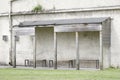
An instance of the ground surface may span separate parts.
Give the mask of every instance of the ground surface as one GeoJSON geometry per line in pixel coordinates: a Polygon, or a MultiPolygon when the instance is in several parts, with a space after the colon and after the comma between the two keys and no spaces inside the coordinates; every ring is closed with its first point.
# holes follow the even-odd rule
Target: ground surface
{"type": "Polygon", "coordinates": [[[93,71],[82,70],[78,71],[74,70],[39,70],[23,69],[9,69],[11,68],[3,69],[4,68],[0,69],[0,80],[120,80],[120,69],[108,69],[101,71],[97,70],[99,71],[91,70],[93,71]]]}

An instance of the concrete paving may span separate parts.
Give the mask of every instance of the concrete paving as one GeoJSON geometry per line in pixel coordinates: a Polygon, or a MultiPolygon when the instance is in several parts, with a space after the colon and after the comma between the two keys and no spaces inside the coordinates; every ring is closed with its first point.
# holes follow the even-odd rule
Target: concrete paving
{"type": "MultiPolygon", "coordinates": [[[[16,66],[16,69],[27,69],[40,70],[56,70],[52,67],[39,67],[33,68],[32,66],[28,67],[22,66],[16,66]]],[[[58,70],[76,70],[76,68],[64,68],[58,67],[57,71],[58,70]]],[[[99,70],[101,69],[89,68],[80,68],[80,70],[99,70]]],[[[14,68],[11,66],[0,66],[0,69],[7,68],[14,68]]]]}

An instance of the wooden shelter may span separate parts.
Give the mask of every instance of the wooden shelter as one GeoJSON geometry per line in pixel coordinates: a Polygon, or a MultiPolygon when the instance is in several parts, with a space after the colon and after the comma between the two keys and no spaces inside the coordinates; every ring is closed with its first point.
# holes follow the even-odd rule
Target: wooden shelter
{"type": "MultiPolygon", "coordinates": [[[[53,20],[49,20],[33,21],[28,21],[22,22],[16,27],[14,27],[14,36],[17,37],[15,36],[26,35],[33,35],[35,36],[34,39],[34,62],[33,60],[34,64],[34,68],[36,68],[36,41],[35,31],[36,27],[49,27],[53,26],[54,30],[54,69],[57,69],[57,33],[66,32],[75,32],[76,38],[76,69],[79,70],[80,62],[79,55],[80,57],[79,48],[79,36],[78,32],[89,31],[99,31],[99,45],[100,43],[99,50],[99,57],[100,69],[103,69],[103,56],[104,58],[103,54],[106,53],[106,51],[104,49],[105,46],[107,50],[107,55],[108,53],[109,55],[109,65],[110,67],[111,59],[110,48],[111,32],[111,19],[108,17],[101,17],[99,18],[89,18],[73,19],[67,19],[53,20]]],[[[16,44],[14,44],[14,50],[13,55],[14,55],[13,59],[13,63],[14,63],[13,67],[16,67],[16,44]]],[[[16,43],[15,39],[14,42],[15,43],[16,43]]]]}

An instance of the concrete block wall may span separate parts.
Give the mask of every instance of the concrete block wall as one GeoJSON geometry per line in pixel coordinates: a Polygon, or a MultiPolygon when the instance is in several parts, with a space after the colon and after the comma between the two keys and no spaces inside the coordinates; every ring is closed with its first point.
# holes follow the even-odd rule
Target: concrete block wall
{"type": "MultiPolygon", "coordinates": [[[[120,50],[119,52],[120,44],[120,25],[119,27],[120,19],[120,10],[118,9],[114,10],[107,10],[91,11],[87,11],[69,12],[68,14],[68,12],[52,14],[45,14],[33,15],[29,15],[13,16],[13,24],[15,25],[20,23],[18,22],[26,21],[41,20],[45,20],[62,19],[81,18],[101,17],[110,17],[112,18],[111,25],[111,65],[115,67],[120,66],[120,50]]],[[[41,3],[42,6],[46,9],[51,9],[53,8],[53,4],[56,8],[57,9],[68,9],[73,8],[90,7],[95,7],[106,6],[119,5],[120,0],[111,0],[107,1],[103,0],[92,0],[92,2],[89,0],[75,0],[73,3],[73,0],[61,0],[50,0],[46,1],[42,0],[25,0],[27,1],[22,0],[21,1],[17,1],[13,3],[13,10],[14,12],[21,11],[30,11],[36,4],[41,3]],[[25,6],[28,5],[28,7],[25,6]],[[68,5],[65,4],[67,3],[68,5]]],[[[9,33],[9,25],[8,16],[4,17],[0,17],[0,56],[0,62],[3,63],[8,64],[9,62],[9,41],[8,42],[4,42],[2,39],[2,36],[5,35],[11,35],[9,33]]],[[[28,55],[28,54],[25,53],[29,53],[31,59],[32,57],[32,52],[33,54],[32,47],[29,47],[33,45],[33,43],[31,37],[21,37],[19,42],[17,42],[18,50],[17,48],[17,53],[20,53],[28,55]],[[24,49],[22,53],[22,48],[20,47],[23,47],[25,50],[24,49]],[[23,46],[24,44],[27,46],[23,46]]],[[[9,8],[9,0],[5,0],[1,2],[0,3],[1,4],[5,3],[5,5],[0,5],[0,13],[8,12],[9,8]]],[[[22,64],[23,65],[25,57],[24,59],[21,55],[22,54],[16,54],[20,56],[19,58],[18,56],[17,62],[18,64],[22,64]]],[[[70,39],[73,41],[70,42],[74,43],[74,40],[72,40],[74,38],[70,39]]],[[[65,34],[66,36],[68,35],[69,37],[69,34],[65,34]]],[[[61,37],[65,37],[63,34],[61,37]]],[[[73,32],[73,34],[71,33],[73,35],[75,34],[73,32]]],[[[75,47],[71,44],[73,47],[73,48],[75,47]]],[[[9,36],[9,40],[10,39],[10,36],[9,36]]],[[[70,36],[73,37],[75,37],[74,36],[70,36]]],[[[57,34],[60,35],[62,34],[57,34]]],[[[68,46],[67,44],[66,46],[68,46]]],[[[107,60],[106,58],[105,60],[107,60]]],[[[105,62],[104,64],[106,64],[105,62]]]]}

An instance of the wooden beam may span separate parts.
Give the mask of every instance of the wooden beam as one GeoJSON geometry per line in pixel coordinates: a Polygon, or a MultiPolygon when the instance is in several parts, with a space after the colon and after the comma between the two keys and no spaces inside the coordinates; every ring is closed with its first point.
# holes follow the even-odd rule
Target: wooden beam
{"type": "Polygon", "coordinates": [[[79,58],[79,32],[77,32],[75,33],[76,37],[76,69],[79,70],[80,63],[79,58]]]}
{"type": "Polygon", "coordinates": [[[14,48],[13,52],[14,50],[13,55],[13,68],[16,68],[16,36],[14,36],[14,48]]]}
{"type": "Polygon", "coordinates": [[[33,50],[34,50],[33,56],[33,60],[34,64],[33,67],[36,68],[36,35],[34,35],[34,46],[33,50]]]}
{"type": "Polygon", "coordinates": [[[100,31],[99,34],[100,36],[99,37],[100,41],[99,39],[100,45],[100,69],[103,70],[103,42],[102,35],[102,31],[100,31]]]}
{"type": "Polygon", "coordinates": [[[82,24],[78,24],[80,25],[64,25],[55,27],[54,30],[56,32],[77,32],[90,31],[100,31],[101,29],[101,25],[99,24],[86,24],[88,25],[82,24]]]}
{"type": "Polygon", "coordinates": [[[35,28],[33,27],[27,27],[29,28],[25,27],[23,28],[16,28],[12,29],[17,33],[15,35],[19,36],[26,35],[35,35],[35,28]]]}
{"type": "Polygon", "coordinates": [[[54,58],[55,56],[54,65],[54,69],[57,69],[57,34],[58,33],[54,32],[54,53],[55,51],[54,58]]]}

